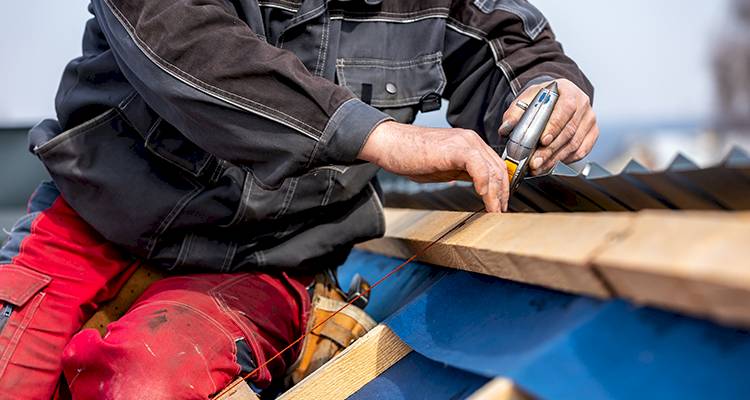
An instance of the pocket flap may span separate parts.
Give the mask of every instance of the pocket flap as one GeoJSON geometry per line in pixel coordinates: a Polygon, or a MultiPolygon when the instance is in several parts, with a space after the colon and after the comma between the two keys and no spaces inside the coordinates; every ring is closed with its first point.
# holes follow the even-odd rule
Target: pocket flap
{"type": "Polygon", "coordinates": [[[442,53],[438,52],[405,61],[398,61],[364,58],[346,58],[338,59],[336,67],[339,83],[349,89],[364,101],[375,107],[400,107],[416,105],[430,95],[441,96],[446,84],[446,80],[442,65],[442,53]]]}
{"type": "Polygon", "coordinates": [[[0,265],[0,300],[7,302],[19,307],[24,305],[29,299],[50,283],[51,277],[37,272],[24,267],[12,264],[0,265]]]}
{"type": "Polygon", "coordinates": [[[197,177],[201,175],[214,157],[190,141],[184,136],[174,127],[165,121],[161,120],[152,127],[146,138],[146,146],[150,151],[166,161],[176,166],[197,177]]]}

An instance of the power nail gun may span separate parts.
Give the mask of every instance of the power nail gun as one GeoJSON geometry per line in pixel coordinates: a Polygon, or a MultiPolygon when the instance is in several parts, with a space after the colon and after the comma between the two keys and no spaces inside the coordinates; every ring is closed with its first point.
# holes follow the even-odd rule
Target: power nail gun
{"type": "Polygon", "coordinates": [[[510,194],[516,190],[526,173],[530,159],[538,145],[540,138],[548,123],[559,96],[557,83],[553,82],[540,90],[530,106],[518,101],[517,105],[525,110],[524,114],[509,136],[502,157],[505,161],[510,179],[510,194]]]}

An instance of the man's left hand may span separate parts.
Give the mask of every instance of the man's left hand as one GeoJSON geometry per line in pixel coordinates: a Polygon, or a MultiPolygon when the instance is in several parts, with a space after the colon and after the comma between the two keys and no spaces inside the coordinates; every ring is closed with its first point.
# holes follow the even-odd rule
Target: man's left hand
{"type": "MultiPolygon", "coordinates": [[[[599,129],[589,96],[568,79],[558,79],[559,98],[546,128],[541,137],[539,146],[531,158],[529,166],[532,174],[537,175],[545,172],[551,169],[558,160],[567,163],[575,162],[583,158],[590,152],[599,136],[599,129]]],[[[503,122],[499,130],[500,136],[508,136],[525,111],[515,104],[519,101],[530,104],[539,91],[551,82],[546,82],[540,84],[532,85],[522,92],[503,116],[503,122]]]]}

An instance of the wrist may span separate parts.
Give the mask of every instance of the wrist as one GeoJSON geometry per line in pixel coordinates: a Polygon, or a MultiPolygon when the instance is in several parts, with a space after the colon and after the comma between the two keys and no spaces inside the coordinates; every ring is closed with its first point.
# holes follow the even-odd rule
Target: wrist
{"type": "Polygon", "coordinates": [[[394,130],[400,124],[394,121],[385,121],[380,123],[372,130],[365,143],[362,147],[358,156],[359,159],[378,165],[381,158],[384,153],[384,149],[387,148],[387,143],[394,130]]]}

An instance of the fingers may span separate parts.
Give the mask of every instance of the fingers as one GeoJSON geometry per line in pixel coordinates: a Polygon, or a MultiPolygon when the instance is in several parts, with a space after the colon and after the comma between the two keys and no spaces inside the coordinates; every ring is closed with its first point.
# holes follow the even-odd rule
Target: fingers
{"type": "Polygon", "coordinates": [[[476,191],[482,199],[488,212],[499,212],[499,201],[497,197],[491,193],[491,186],[490,188],[491,177],[489,165],[485,161],[483,157],[477,157],[466,159],[465,169],[471,177],[476,191]]]}
{"type": "MultiPolygon", "coordinates": [[[[583,158],[591,151],[599,133],[594,112],[589,108],[587,108],[580,119],[577,116],[572,119],[570,123],[563,131],[566,132],[573,126],[577,127],[575,131],[567,142],[562,141],[561,143],[555,146],[551,145],[540,149],[535,153],[534,158],[543,158],[544,162],[535,168],[532,166],[532,172],[538,174],[553,168],[556,161],[571,162],[577,161],[583,158]]],[[[570,134],[568,133],[561,133],[556,140],[570,134]]]]}
{"type": "Polygon", "coordinates": [[[492,165],[494,173],[498,176],[494,177],[497,181],[499,186],[498,191],[495,192],[499,199],[501,208],[503,212],[507,211],[510,194],[509,193],[509,177],[507,171],[507,166],[498,153],[488,146],[483,143],[482,144],[488,159],[492,165]]]}
{"type": "Polygon", "coordinates": [[[580,147],[576,150],[570,152],[565,160],[563,159],[564,162],[569,163],[581,160],[589,154],[598,139],[600,132],[595,116],[592,111],[589,123],[589,128],[587,129],[585,137],[580,147]]]}
{"type": "Polygon", "coordinates": [[[568,155],[563,152],[572,147],[574,151],[582,144],[585,134],[582,130],[582,120],[586,110],[576,110],[563,127],[550,142],[546,145],[542,143],[533,156],[530,165],[533,173],[539,173],[550,169],[559,158],[568,155]]]}
{"type": "Polygon", "coordinates": [[[523,114],[524,110],[514,104],[510,109],[507,110],[503,116],[503,122],[499,128],[498,133],[501,137],[509,135],[517,124],[523,114]]]}
{"type": "Polygon", "coordinates": [[[596,141],[599,133],[594,112],[591,106],[589,97],[579,88],[567,80],[562,79],[557,81],[559,85],[559,98],[548,123],[540,139],[539,147],[532,156],[529,164],[532,174],[540,174],[552,168],[557,161],[571,162],[579,160],[588,154],[596,141]]]}
{"type": "Polygon", "coordinates": [[[533,173],[542,169],[556,152],[573,139],[577,130],[582,115],[577,107],[562,101],[557,104],[543,133],[540,140],[540,146],[532,157],[530,164],[533,173]]]}
{"type": "Polygon", "coordinates": [[[495,196],[499,200],[500,211],[507,211],[509,195],[509,180],[507,172],[507,168],[501,157],[476,134],[473,134],[473,139],[477,147],[481,149],[490,169],[491,194],[495,196]]]}
{"type": "Polygon", "coordinates": [[[480,137],[475,133],[471,131],[467,131],[465,138],[467,142],[467,147],[471,150],[459,153],[458,156],[463,158],[463,166],[467,173],[471,176],[476,192],[482,197],[485,207],[488,212],[499,212],[507,210],[507,204],[509,195],[507,171],[504,163],[497,153],[484,143],[480,137]]]}
{"type": "Polygon", "coordinates": [[[528,88],[516,98],[509,108],[506,111],[503,116],[503,121],[498,131],[500,136],[506,136],[510,134],[515,126],[521,118],[525,110],[518,106],[519,101],[529,104],[533,101],[541,86],[542,85],[533,85],[528,88]]]}

